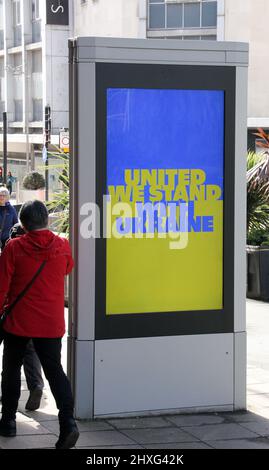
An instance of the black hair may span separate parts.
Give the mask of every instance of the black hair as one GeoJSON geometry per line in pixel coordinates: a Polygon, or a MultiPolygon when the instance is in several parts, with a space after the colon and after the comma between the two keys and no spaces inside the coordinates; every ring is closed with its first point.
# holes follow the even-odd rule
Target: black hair
{"type": "Polygon", "coordinates": [[[32,231],[34,230],[46,228],[48,224],[48,212],[46,207],[44,203],[38,200],[34,200],[32,201],[28,201],[23,204],[20,210],[19,214],[19,218],[24,228],[28,231],[32,231]]]}

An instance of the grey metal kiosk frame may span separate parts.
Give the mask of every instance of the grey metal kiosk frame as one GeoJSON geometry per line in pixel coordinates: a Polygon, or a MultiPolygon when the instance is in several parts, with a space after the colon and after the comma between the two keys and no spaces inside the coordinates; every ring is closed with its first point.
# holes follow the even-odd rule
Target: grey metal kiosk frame
{"type": "Polygon", "coordinates": [[[70,62],[71,193],[71,237],[76,263],[76,268],[71,281],[69,340],[69,372],[74,388],[76,417],[83,418],[135,415],[181,411],[246,409],[246,331],[245,308],[246,287],[245,278],[245,219],[246,209],[245,184],[248,46],[244,44],[197,41],[78,38],[69,42],[70,62]],[[108,320],[104,313],[105,283],[105,241],[100,238],[84,239],[79,228],[87,213],[87,203],[94,202],[100,204],[104,189],[104,173],[105,135],[102,131],[104,120],[104,90],[111,84],[134,86],[150,85],[153,76],[156,83],[165,84],[164,76],[170,77],[169,87],[176,79],[187,88],[187,80],[197,88],[197,80],[201,80],[201,88],[224,89],[226,98],[225,151],[226,206],[224,213],[224,302],[223,315],[216,320],[205,312],[202,321],[198,321],[195,312],[184,316],[173,312],[169,315],[154,315],[154,323],[149,317],[126,315],[108,320]]]}

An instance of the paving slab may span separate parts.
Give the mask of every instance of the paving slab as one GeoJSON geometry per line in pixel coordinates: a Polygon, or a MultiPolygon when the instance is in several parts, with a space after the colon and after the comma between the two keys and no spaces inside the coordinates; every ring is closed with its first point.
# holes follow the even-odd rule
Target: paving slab
{"type": "Polygon", "coordinates": [[[162,417],[145,417],[141,418],[137,417],[137,418],[114,419],[109,419],[108,422],[110,424],[118,429],[133,429],[154,428],[171,427],[171,423],[170,423],[165,419],[162,417]]]}
{"type": "Polygon", "coordinates": [[[89,446],[93,447],[98,446],[116,446],[127,445],[131,446],[137,444],[137,443],[127,436],[117,431],[113,430],[114,431],[100,431],[82,432],[80,435],[76,445],[76,448],[89,446]]]}
{"type": "Polygon", "coordinates": [[[174,428],[147,429],[124,430],[124,434],[132,439],[136,442],[140,444],[157,444],[187,442],[194,442],[198,439],[188,433],[181,430],[177,428],[173,427],[174,428]]]}
{"type": "Polygon", "coordinates": [[[248,385],[248,393],[249,395],[262,394],[268,394],[269,392],[269,383],[254,383],[256,384],[252,384],[248,385]]]}
{"type": "Polygon", "coordinates": [[[206,443],[216,449],[269,449],[269,440],[267,440],[262,438],[258,438],[256,439],[248,439],[217,441],[209,441],[206,443]]]}
{"type": "Polygon", "coordinates": [[[166,419],[177,426],[199,426],[207,424],[214,424],[223,423],[225,419],[225,418],[219,415],[213,414],[200,414],[196,415],[180,415],[170,416],[166,419]]]}
{"type": "Polygon", "coordinates": [[[268,407],[269,409],[269,394],[256,394],[258,393],[254,394],[248,395],[247,400],[247,406],[249,407],[251,405],[264,408],[268,407]]]}
{"type": "Polygon", "coordinates": [[[9,438],[0,437],[0,449],[36,449],[51,448],[55,448],[55,444],[58,438],[51,434],[45,435],[27,435],[9,438]]]}
{"type": "MultiPolygon", "coordinates": [[[[94,431],[98,431],[113,430],[113,427],[105,421],[85,421],[81,421],[77,420],[77,425],[80,432],[94,431]]],[[[51,432],[57,435],[59,434],[59,425],[58,420],[50,420],[48,421],[42,421],[42,426],[43,426],[51,432]]]]}
{"type": "Polygon", "coordinates": [[[29,421],[23,422],[17,422],[17,436],[24,435],[32,435],[51,434],[50,431],[43,426],[38,422],[33,420],[29,421]]]}
{"type": "Polygon", "coordinates": [[[165,444],[153,444],[145,446],[146,449],[182,449],[180,450],[189,449],[212,449],[212,447],[208,444],[207,444],[200,442],[183,442],[181,443],[165,444]]]}
{"type": "Polygon", "coordinates": [[[113,450],[120,449],[125,449],[131,451],[129,450],[136,449],[144,449],[144,447],[137,444],[132,444],[134,445],[124,446],[126,445],[116,446],[109,445],[107,446],[76,446],[76,449],[92,449],[96,451],[103,449],[109,449],[113,450]]]}
{"type": "Polygon", "coordinates": [[[214,440],[232,439],[247,438],[254,438],[258,437],[257,434],[246,429],[240,425],[235,423],[226,423],[222,424],[215,424],[200,426],[187,427],[181,428],[184,430],[204,442],[214,440]]]}
{"type": "Polygon", "coordinates": [[[248,422],[242,423],[242,426],[251,431],[254,432],[259,435],[264,437],[269,436],[269,420],[263,420],[265,421],[255,422],[248,422]]]}
{"type": "Polygon", "coordinates": [[[264,416],[248,411],[243,411],[245,412],[241,412],[229,413],[225,414],[225,420],[229,420],[230,421],[239,423],[252,422],[267,422],[267,420],[264,416]]]}

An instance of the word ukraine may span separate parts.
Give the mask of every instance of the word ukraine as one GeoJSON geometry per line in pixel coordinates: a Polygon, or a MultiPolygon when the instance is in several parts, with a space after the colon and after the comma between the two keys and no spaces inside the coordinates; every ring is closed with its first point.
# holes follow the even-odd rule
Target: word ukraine
{"type": "Polygon", "coordinates": [[[206,173],[201,169],[154,169],[150,170],[142,169],[126,169],[124,175],[124,185],[108,186],[108,190],[111,207],[111,214],[119,236],[129,236],[140,233],[151,234],[197,232],[214,232],[214,214],[198,215],[200,207],[212,206],[213,202],[222,200],[222,190],[220,186],[206,183],[206,173]]]}

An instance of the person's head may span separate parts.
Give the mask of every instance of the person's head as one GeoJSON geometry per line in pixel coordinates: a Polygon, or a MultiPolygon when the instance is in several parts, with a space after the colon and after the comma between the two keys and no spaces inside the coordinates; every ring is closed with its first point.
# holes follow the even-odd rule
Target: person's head
{"type": "Polygon", "coordinates": [[[28,201],[23,204],[20,210],[19,214],[19,218],[24,230],[28,232],[35,230],[46,229],[48,224],[48,212],[46,207],[44,203],[38,200],[34,200],[32,201],[28,201]]]}
{"type": "Polygon", "coordinates": [[[8,176],[12,176],[11,171],[8,171],[8,176]]]}
{"type": "Polygon", "coordinates": [[[4,186],[1,186],[0,189],[0,206],[4,206],[9,199],[10,194],[9,193],[8,189],[4,186]]]}

